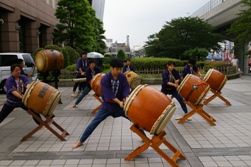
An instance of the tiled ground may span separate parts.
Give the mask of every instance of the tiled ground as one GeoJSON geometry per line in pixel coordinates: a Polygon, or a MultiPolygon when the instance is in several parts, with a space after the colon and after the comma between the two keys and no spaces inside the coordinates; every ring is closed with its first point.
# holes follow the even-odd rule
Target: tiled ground
{"type": "MultiPolygon", "coordinates": [[[[72,167],[76,166],[81,167],[169,167],[170,165],[151,148],[144,152],[134,159],[125,162],[124,158],[137,147],[143,144],[140,138],[130,130],[131,123],[127,120],[122,118],[115,118],[110,117],[101,123],[85,143],[79,148],[72,150],[71,147],[79,138],[85,128],[95,116],[90,112],[100,104],[92,95],[92,92],[80,103],[76,109],[69,108],[77,100],[70,97],[71,88],[59,88],[62,94],[63,105],[59,105],[54,112],[56,116],[54,120],[71,134],[66,137],[66,141],[61,141],[47,129],[41,129],[25,142],[18,142],[22,137],[34,128],[35,124],[24,112],[19,109],[11,114],[0,126],[0,167],[34,166],[39,167],[51,166],[52,167],[72,167]]],[[[249,91],[251,77],[243,77],[238,79],[228,81],[223,90],[223,95],[233,106],[227,106],[224,102],[217,98],[204,107],[204,110],[216,119],[216,126],[212,126],[199,115],[195,114],[192,121],[187,121],[180,125],[175,118],[184,114],[176,100],[174,99],[177,108],[174,115],[171,120],[167,125],[165,129],[167,133],[166,138],[172,145],[183,152],[187,159],[185,160],[178,160],[177,163],[182,167],[251,167],[251,117],[250,106],[251,90],[249,91]]],[[[159,147],[172,158],[172,152],[163,145],[159,147]]],[[[155,85],[154,87],[159,90],[161,86],[155,85]]],[[[212,94],[209,93],[207,98],[212,94]]],[[[147,134],[149,138],[152,136],[147,134]]]]}

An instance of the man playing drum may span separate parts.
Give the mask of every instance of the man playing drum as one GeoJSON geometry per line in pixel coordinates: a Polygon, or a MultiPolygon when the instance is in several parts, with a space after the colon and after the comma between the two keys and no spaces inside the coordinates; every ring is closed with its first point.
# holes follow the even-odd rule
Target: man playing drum
{"type": "Polygon", "coordinates": [[[126,60],[126,64],[123,68],[123,73],[125,73],[127,71],[133,71],[134,73],[135,69],[134,71],[134,67],[135,66],[131,65],[131,61],[132,60],[128,59],[126,60]]]}
{"type": "MultiPolygon", "coordinates": [[[[23,95],[25,91],[28,84],[30,84],[29,80],[28,79],[25,75],[21,75],[21,71],[20,67],[16,64],[12,64],[14,65],[11,65],[11,76],[7,78],[6,84],[7,92],[6,94],[7,100],[2,109],[0,113],[0,124],[16,107],[20,107],[23,109],[27,111],[28,110],[22,102],[23,95]]],[[[35,122],[39,125],[41,123],[34,118],[33,118],[35,122]]],[[[40,118],[41,118],[40,114],[33,112],[40,118]]]]}
{"type": "Polygon", "coordinates": [[[123,109],[124,105],[123,99],[124,99],[129,96],[130,92],[130,88],[125,75],[121,72],[123,67],[123,63],[122,60],[118,59],[112,59],[110,63],[110,69],[111,71],[103,76],[101,80],[102,93],[102,97],[103,101],[101,109],[98,111],[95,117],[92,121],[87,127],[83,133],[79,141],[72,146],[73,149],[78,147],[81,146],[92,133],[99,124],[109,116],[111,116],[115,118],[117,117],[121,117],[121,116],[127,119],[130,119],[125,116],[125,113],[123,109]]]}
{"type": "MultiPolygon", "coordinates": [[[[167,62],[167,69],[163,72],[162,77],[162,85],[161,92],[162,92],[167,95],[168,94],[172,95],[172,97],[176,98],[185,114],[188,112],[187,109],[186,105],[183,101],[183,99],[178,93],[177,88],[181,79],[181,78],[178,71],[174,69],[175,65],[175,62],[171,60],[167,62]]],[[[191,118],[187,119],[190,120],[191,120],[191,118]]],[[[179,119],[178,117],[177,119],[179,119]]]]}
{"type": "Polygon", "coordinates": [[[92,79],[96,74],[100,73],[100,68],[96,66],[95,67],[96,63],[94,59],[92,59],[89,61],[90,65],[86,72],[86,86],[79,96],[74,105],[70,107],[72,108],[76,108],[76,107],[85,96],[91,91],[91,87],[90,82],[91,84],[92,79]]]}
{"type": "MultiPolygon", "coordinates": [[[[76,78],[82,78],[86,77],[86,73],[85,75],[87,69],[89,65],[89,62],[87,58],[87,53],[85,52],[83,52],[80,57],[81,58],[78,58],[76,65],[76,78]]],[[[78,86],[79,86],[79,92],[83,89],[85,88],[86,84],[85,82],[76,82],[74,85],[72,94],[70,95],[73,97],[77,96],[76,95],[75,92],[78,86]]]]}
{"type": "Polygon", "coordinates": [[[184,68],[182,78],[186,78],[184,77],[188,74],[195,74],[195,73],[199,74],[200,77],[203,75],[201,74],[199,69],[196,65],[196,60],[194,58],[190,58],[188,62],[189,63],[185,65],[184,68]]]}

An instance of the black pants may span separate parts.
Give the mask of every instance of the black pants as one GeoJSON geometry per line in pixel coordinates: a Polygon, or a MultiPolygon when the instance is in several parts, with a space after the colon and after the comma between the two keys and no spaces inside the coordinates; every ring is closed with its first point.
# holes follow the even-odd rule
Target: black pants
{"type": "MultiPolygon", "coordinates": [[[[11,106],[4,104],[4,105],[0,113],[0,124],[12,111],[16,108],[15,106],[11,106]]],[[[21,108],[27,111],[29,109],[27,108],[23,105],[19,107],[21,107],[21,108]]],[[[40,122],[38,121],[33,117],[33,119],[36,123],[36,124],[40,125],[40,122]]],[[[31,111],[34,113],[40,118],[42,119],[40,115],[41,114],[35,113],[37,112],[31,111]]]]}

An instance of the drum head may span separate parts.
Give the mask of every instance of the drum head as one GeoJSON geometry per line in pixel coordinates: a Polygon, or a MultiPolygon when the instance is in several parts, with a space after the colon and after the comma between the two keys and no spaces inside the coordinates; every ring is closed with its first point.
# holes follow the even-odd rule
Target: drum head
{"type": "Polygon", "coordinates": [[[211,75],[213,71],[213,69],[212,69],[208,70],[208,71],[204,77],[204,81],[207,82],[207,81],[211,75]]]}
{"type": "Polygon", "coordinates": [[[45,116],[49,116],[53,114],[53,112],[57,105],[60,100],[61,96],[61,93],[56,89],[53,94],[52,93],[48,101],[44,111],[43,110],[43,115],[45,116]]]}
{"type": "Polygon", "coordinates": [[[170,103],[161,115],[157,120],[152,127],[152,128],[150,132],[150,134],[157,135],[162,132],[166,125],[169,121],[173,115],[176,109],[176,107],[173,101],[172,103],[170,103]]]}
{"type": "Polygon", "coordinates": [[[186,76],[182,81],[177,90],[180,95],[180,91],[181,91],[183,87],[191,76],[193,74],[187,74],[186,76]]]}
{"type": "Polygon", "coordinates": [[[48,59],[46,55],[45,51],[42,50],[38,52],[35,57],[35,61],[36,67],[38,71],[42,71],[42,72],[46,69],[48,68],[48,59]]]}
{"type": "Polygon", "coordinates": [[[25,106],[27,106],[27,103],[29,98],[31,94],[31,92],[36,84],[37,84],[41,81],[33,81],[29,86],[25,92],[23,96],[22,101],[25,106]]]}
{"type": "Polygon", "coordinates": [[[130,84],[130,87],[132,90],[136,88],[137,86],[141,84],[141,78],[139,76],[135,76],[132,80],[130,84]]]}
{"type": "Polygon", "coordinates": [[[128,110],[131,104],[135,97],[140,91],[143,87],[144,87],[148,85],[138,85],[129,96],[130,97],[126,98],[126,100],[124,106],[125,115],[127,116],[129,115],[127,115],[128,111],[128,110]]]}

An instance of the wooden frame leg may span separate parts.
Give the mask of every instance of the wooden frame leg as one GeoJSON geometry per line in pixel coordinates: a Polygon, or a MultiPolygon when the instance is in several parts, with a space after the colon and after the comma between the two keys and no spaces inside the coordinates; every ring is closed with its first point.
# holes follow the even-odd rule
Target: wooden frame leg
{"type": "Polygon", "coordinates": [[[43,120],[40,118],[29,109],[28,108],[28,113],[34,117],[34,119],[36,119],[39,123],[40,121],[40,125],[39,125],[34,129],[22,138],[21,141],[25,141],[29,138],[40,129],[41,129],[42,126],[44,126],[49,130],[62,141],[65,141],[65,138],[63,138],[67,135],[68,135],[70,134],[52,119],[56,116],[54,115],[52,115],[44,118],[46,118],[46,120],[43,120]],[[52,124],[62,132],[62,134],[61,135],[52,128],[51,128],[50,124],[52,124]]]}
{"type": "MultiPolygon", "coordinates": [[[[101,108],[101,104],[99,106],[95,108],[92,112],[92,114],[94,114],[101,108]]],[[[98,95],[94,94],[93,96],[101,103],[102,103],[103,102],[98,95]]]]}
{"type": "Polygon", "coordinates": [[[143,152],[148,149],[149,145],[150,146],[162,157],[171,165],[174,167],[179,167],[179,166],[176,162],[176,161],[178,158],[183,159],[185,159],[185,156],[178,150],[167,141],[164,137],[166,134],[166,132],[164,131],[157,135],[154,135],[151,140],[146,136],[140,132],[139,128],[137,127],[133,124],[131,127],[131,130],[140,136],[145,143],[141,146],[137,148],[124,159],[126,160],[130,160],[143,152]],[[175,155],[171,158],[163,151],[158,147],[162,144],[162,143],[166,145],[174,154],[175,155]]]}
{"type": "Polygon", "coordinates": [[[221,91],[217,91],[210,89],[210,91],[214,94],[202,103],[205,105],[206,105],[210,102],[217,97],[218,97],[228,105],[231,106],[231,103],[221,95],[223,93],[221,91]]]}
{"type": "Polygon", "coordinates": [[[201,104],[197,106],[192,105],[191,103],[185,100],[184,99],[184,103],[188,105],[188,106],[192,108],[192,111],[191,111],[186,114],[180,119],[178,123],[180,123],[180,124],[184,122],[190,117],[196,113],[196,112],[207,121],[208,121],[209,124],[213,126],[217,125],[215,124],[216,120],[213,117],[203,110],[203,105],[201,104]]]}

